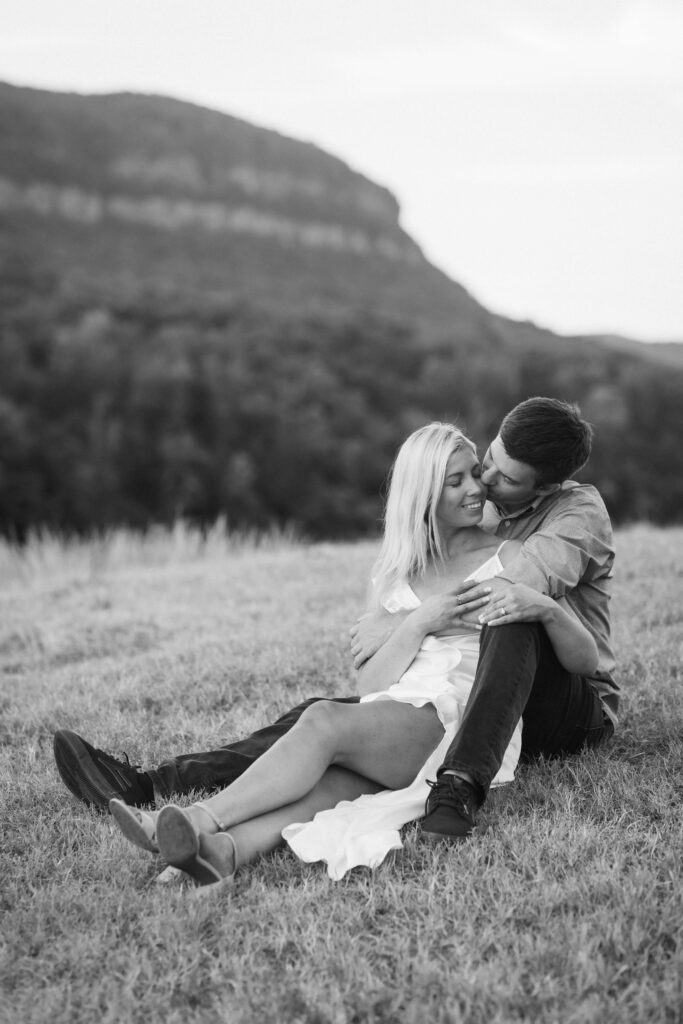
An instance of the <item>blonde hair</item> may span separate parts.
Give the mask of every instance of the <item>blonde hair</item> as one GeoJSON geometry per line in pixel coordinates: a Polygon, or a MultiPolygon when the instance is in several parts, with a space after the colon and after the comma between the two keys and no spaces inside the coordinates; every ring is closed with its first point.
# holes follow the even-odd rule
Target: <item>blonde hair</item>
{"type": "Polygon", "coordinates": [[[372,571],[373,603],[379,605],[393,586],[401,580],[424,573],[430,562],[443,559],[444,555],[436,519],[436,509],[444,484],[448,461],[451,455],[466,446],[476,451],[474,444],[455,426],[447,423],[433,422],[413,432],[400,447],[390,474],[390,483],[384,517],[384,534],[381,549],[372,571]]]}

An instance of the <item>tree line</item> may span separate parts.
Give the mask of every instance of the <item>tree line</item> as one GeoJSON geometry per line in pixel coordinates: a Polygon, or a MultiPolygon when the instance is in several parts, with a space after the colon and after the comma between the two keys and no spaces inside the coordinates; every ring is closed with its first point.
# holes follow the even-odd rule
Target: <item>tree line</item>
{"type": "Polygon", "coordinates": [[[103,306],[65,295],[52,280],[19,266],[3,276],[0,309],[0,533],[21,542],[32,528],[47,527],[63,532],[88,533],[124,524],[138,528],[183,518],[206,525],[223,515],[231,526],[267,527],[292,523],[310,537],[342,538],[369,534],[379,529],[384,481],[396,447],[410,430],[433,418],[455,420],[484,447],[493,436],[503,414],[517,402],[536,393],[577,401],[596,429],[595,453],[580,478],[598,484],[616,523],[643,518],[658,523],[680,521],[683,515],[683,375],[609,350],[512,350],[491,338],[459,344],[417,337],[409,323],[368,316],[278,316],[243,306],[200,302],[188,306],[159,295],[103,306]]]}

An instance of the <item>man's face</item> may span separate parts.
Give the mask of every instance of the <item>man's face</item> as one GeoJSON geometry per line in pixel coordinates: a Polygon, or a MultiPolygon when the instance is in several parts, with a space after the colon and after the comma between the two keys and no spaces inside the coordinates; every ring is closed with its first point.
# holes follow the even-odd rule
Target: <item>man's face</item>
{"type": "Polygon", "coordinates": [[[538,495],[547,489],[536,487],[536,472],[530,465],[509,458],[499,434],[492,442],[483,459],[482,466],[481,480],[487,488],[487,498],[510,511],[528,506],[538,495]]]}

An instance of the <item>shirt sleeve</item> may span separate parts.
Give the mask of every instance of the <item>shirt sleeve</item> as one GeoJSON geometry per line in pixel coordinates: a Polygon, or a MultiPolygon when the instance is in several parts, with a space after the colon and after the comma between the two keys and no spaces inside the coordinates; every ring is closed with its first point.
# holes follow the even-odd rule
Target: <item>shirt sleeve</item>
{"type": "Polygon", "coordinates": [[[588,493],[577,490],[568,491],[528,537],[517,536],[524,541],[522,549],[500,574],[500,578],[525,584],[554,598],[560,597],[583,581],[610,575],[614,558],[611,526],[607,512],[598,494],[591,488],[588,493]]]}

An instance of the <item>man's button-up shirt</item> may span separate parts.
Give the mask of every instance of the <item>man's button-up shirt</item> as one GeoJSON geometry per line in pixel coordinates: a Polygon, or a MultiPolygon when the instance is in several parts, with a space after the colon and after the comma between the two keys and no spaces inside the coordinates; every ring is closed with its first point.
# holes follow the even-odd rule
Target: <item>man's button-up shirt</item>
{"type": "Polygon", "coordinates": [[[611,648],[609,607],[614,553],[611,522],[599,492],[592,486],[566,480],[557,491],[538,498],[526,508],[514,513],[502,513],[490,502],[486,503],[482,525],[484,529],[502,538],[523,541],[523,547],[500,574],[500,578],[526,584],[556,599],[575,615],[595,637],[599,653],[599,668],[592,680],[610,717],[616,721],[619,687],[612,678],[615,663],[611,648]]]}

